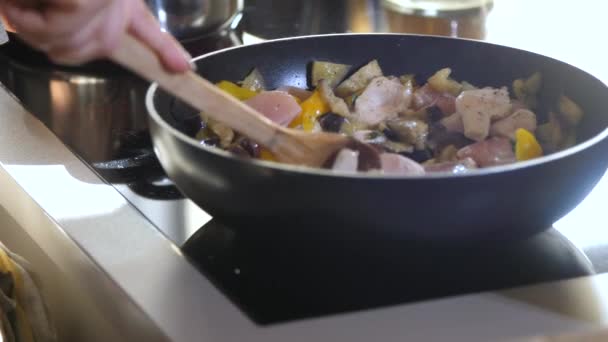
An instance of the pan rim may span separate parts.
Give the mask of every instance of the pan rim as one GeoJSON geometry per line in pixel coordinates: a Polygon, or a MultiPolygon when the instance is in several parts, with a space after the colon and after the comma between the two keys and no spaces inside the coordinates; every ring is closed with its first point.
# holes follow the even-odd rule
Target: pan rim
{"type": "MultiPolygon", "coordinates": [[[[595,145],[608,138],[608,126],[596,135],[567,149],[527,161],[518,161],[514,163],[471,170],[463,173],[441,172],[426,173],[422,175],[397,175],[374,172],[344,172],[304,166],[287,164],[251,158],[244,158],[236,156],[229,152],[213,147],[206,146],[168,124],[158,113],[154,104],[154,97],[159,87],[158,82],[153,82],[149,87],[146,93],[145,102],[149,118],[162,128],[184,143],[208,153],[212,153],[223,158],[227,158],[236,163],[241,163],[279,171],[312,176],[333,177],[344,179],[405,180],[425,180],[452,179],[487,176],[517,171],[535,167],[574,155],[595,145]]],[[[284,41],[303,40],[310,40],[327,37],[356,36],[385,36],[424,37],[442,40],[458,40],[505,48],[535,55],[571,67],[602,84],[608,92],[608,85],[590,73],[576,66],[549,56],[526,50],[505,45],[472,39],[420,34],[398,33],[334,33],[314,35],[289,37],[269,40],[261,42],[222,49],[198,56],[192,59],[193,62],[219,54],[234,50],[247,48],[252,46],[271,45],[284,41]]]]}

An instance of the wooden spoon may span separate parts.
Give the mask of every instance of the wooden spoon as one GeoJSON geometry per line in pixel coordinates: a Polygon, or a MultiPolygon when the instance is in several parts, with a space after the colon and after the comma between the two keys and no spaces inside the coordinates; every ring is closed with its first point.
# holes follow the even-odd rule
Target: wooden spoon
{"type": "Polygon", "coordinates": [[[283,127],[276,124],[257,111],[226,93],[207,80],[192,71],[179,74],[173,74],[166,71],[154,52],[134,37],[126,35],[120,46],[111,56],[112,60],[148,80],[152,82],[157,82],[164,90],[180,99],[214,119],[224,124],[270,150],[280,162],[317,167],[321,167],[338,151],[347,146],[354,149],[367,148],[353,139],[342,135],[327,133],[308,133],[283,127]]]}

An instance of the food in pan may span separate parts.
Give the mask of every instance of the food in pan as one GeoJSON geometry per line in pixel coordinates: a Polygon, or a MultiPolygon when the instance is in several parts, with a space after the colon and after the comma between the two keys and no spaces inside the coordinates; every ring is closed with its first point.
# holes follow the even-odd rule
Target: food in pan
{"type": "MultiPolygon", "coordinates": [[[[417,175],[435,172],[463,173],[472,170],[534,159],[576,144],[576,130],[584,115],[582,108],[565,94],[561,94],[549,109],[540,109],[538,95],[542,87],[542,76],[539,72],[516,79],[511,84],[498,86],[478,85],[454,79],[450,68],[441,69],[422,82],[416,74],[386,75],[378,61],[374,60],[349,74],[353,66],[325,61],[312,61],[309,90],[286,85],[269,90],[260,71],[254,68],[241,82],[224,80],[218,83],[218,87],[254,108],[278,124],[309,132],[324,131],[347,135],[375,147],[381,160],[381,170],[366,171],[402,175],[417,175]]],[[[203,144],[215,146],[244,157],[275,160],[270,152],[218,122],[207,118],[202,112],[202,127],[195,137],[203,144]]],[[[358,151],[344,149],[337,152],[328,165],[331,169],[344,172],[360,172],[358,151]]]]}

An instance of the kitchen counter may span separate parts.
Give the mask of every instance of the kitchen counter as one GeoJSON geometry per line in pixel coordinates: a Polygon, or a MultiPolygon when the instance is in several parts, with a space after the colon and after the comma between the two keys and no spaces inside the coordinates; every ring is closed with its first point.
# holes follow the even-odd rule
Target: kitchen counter
{"type": "MultiPolygon", "coordinates": [[[[525,336],[581,330],[608,325],[608,274],[516,289],[469,295],[281,324],[269,327],[256,325],[235,306],[201,273],[185,258],[170,232],[159,230],[113,187],[105,182],[68,148],[43,124],[28,112],[4,90],[0,90],[0,205],[69,279],[87,292],[101,314],[125,341],[301,341],[320,340],[343,341],[367,341],[380,338],[384,341],[423,340],[480,341],[513,339],[525,336]]],[[[487,18],[486,39],[493,42],[539,52],[568,62],[592,73],[604,81],[608,81],[607,52],[601,44],[603,31],[588,28],[594,23],[602,24],[608,5],[597,1],[497,0],[487,18]]],[[[594,247],[608,242],[608,235],[602,231],[608,220],[604,205],[608,199],[608,175],[581,205],[554,226],[572,241],[593,253],[594,247]]],[[[361,19],[352,31],[364,31],[374,26],[374,21],[356,11],[361,19]]],[[[359,1],[352,1],[352,6],[361,5],[359,1]]],[[[86,340],[96,340],[93,333],[86,340]]]]}

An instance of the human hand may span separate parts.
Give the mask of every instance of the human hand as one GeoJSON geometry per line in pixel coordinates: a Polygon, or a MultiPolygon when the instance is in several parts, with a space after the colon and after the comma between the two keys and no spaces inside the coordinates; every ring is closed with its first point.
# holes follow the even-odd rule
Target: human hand
{"type": "Polygon", "coordinates": [[[56,63],[74,65],[109,56],[119,45],[123,36],[127,34],[133,35],[156,52],[162,62],[169,71],[180,72],[190,69],[190,57],[176,40],[168,34],[161,31],[159,25],[142,0],[35,0],[40,6],[24,6],[34,0],[0,0],[0,12],[8,23],[27,43],[44,52],[56,63]]]}

